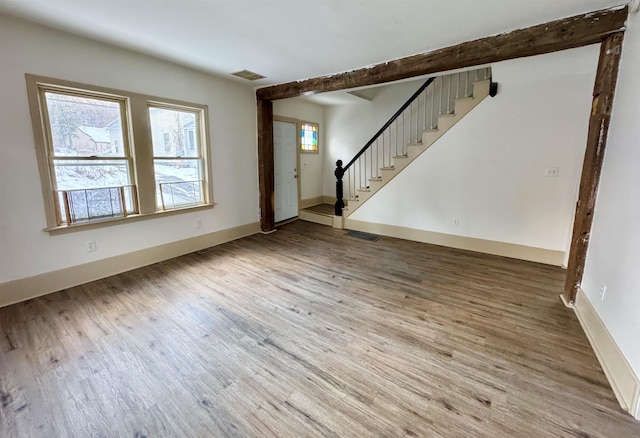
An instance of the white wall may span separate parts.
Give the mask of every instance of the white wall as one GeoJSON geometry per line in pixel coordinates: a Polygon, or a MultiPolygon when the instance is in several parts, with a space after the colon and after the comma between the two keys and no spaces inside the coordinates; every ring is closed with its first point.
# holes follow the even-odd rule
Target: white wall
{"type": "Polygon", "coordinates": [[[304,200],[321,196],[323,195],[323,173],[325,150],[325,144],[324,107],[314,103],[305,101],[299,98],[293,98],[274,101],[273,106],[274,116],[285,117],[318,124],[319,128],[318,147],[319,153],[315,154],[311,153],[300,153],[300,168],[298,173],[300,180],[300,199],[304,200]]]}
{"type": "MultiPolygon", "coordinates": [[[[352,219],[515,244],[564,252],[568,247],[586,139],[591,98],[599,50],[598,45],[563,52],[493,64],[493,76],[500,88],[497,97],[484,100],[436,143],[352,215],[352,219]],[[544,178],[544,167],[560,167],[559,178],[544,178]],[[459,226],[453,226],[453,218],[459,218],[459,226]]],[[[361,104],[328,111],[329,153],[347,158],[349,154],[341,150],[357,135],[370,136],[379,126],[377,114],[383,111],[361,104]],[[363,114],[358,113],[361,106],[365,106],[363,114]]],[[[399,84],[398,89],[404,100],[417,87],[399,84]]],[[[375,99],[372,106],[377,106],[379,100],[387,107],[391,99],[375,99]]],[[[394,102],[393,108],[385,108],[386,118],[400,105],[394,102]]]]}
{"type": "Polygon", "coordinates": [[[0,283],[59,269],[257,221],[258,217],[258,198],[255,97],[251,88],[143,55],[0,15],[0,220],[0,283]],[[25,72],[34,74],[205,104],[209,106],[215,209],[54,236],[42,231],[46,224],[25,83],[25,72]],[[90,240],[96,240],[98,251],[87,253],[85,243],[90,240]],[[201,220],[202,228],[195,229],[195,220],[201,220]]]}
{"type": "MultiPolygon", "coordinates": [[[[583,279],[582,288],[637,376],[640,376],[640,156],[640,95],[638,84],[640,73],[640,13],[629,16],[628,27],[624,41],[619,75],[604,163],[595,211],[594,220],[583,279]],[[599,298],[601,284],[607,285],[604,302],[599,298]]],[[[640,418],[640,411],[635,417],[640,418]]]]}

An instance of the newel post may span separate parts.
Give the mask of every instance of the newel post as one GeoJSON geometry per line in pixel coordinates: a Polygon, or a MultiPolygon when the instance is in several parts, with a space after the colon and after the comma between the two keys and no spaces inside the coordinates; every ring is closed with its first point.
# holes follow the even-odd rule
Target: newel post
{"type": "Polygon", "coordinates": [[[343,183],[342,179],[344,174],[344,170],[342,166],[343,163],[342,160],[337,160],[336,165],[337,166],[334,174],[336,178],[336,197],[335,210],[334,212],[336,216],[342,216],[342,208],[344,207],[343,194],[343,183]]]}

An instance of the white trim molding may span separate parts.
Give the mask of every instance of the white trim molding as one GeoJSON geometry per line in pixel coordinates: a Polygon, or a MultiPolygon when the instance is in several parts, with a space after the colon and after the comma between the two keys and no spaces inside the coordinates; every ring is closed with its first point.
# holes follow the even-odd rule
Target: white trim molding
{"type": "MultiPolygon", "coordinates": [[[[328,204],[334,205],[336,201],[336,197],[334,196],[336,195],[332,196],[323,195],[323,203],[328,204]]],[[[345,205],[349,202],[346,200],[345,201],[344,199],[345,205]]]]}
{"type": "Polygon", "coordinates": [[[361,231],[408,240],[454,248],[478,252],[557,266],[561,266],[564,260],[565,252],[509,243],[435,232],[404,227],[362,221],[346,218],[344,222],[344,229],[361,231]]]}
{"type": "Polygon", "coordinates": [[[319,196],[305,199],[301,199],[299,203],[299,210],[317,205],[323,203],[323,196],[319,196]]]}
{"type": "Polygon", "coordinates": [[[259,223],[255,222],[194,237],[99,260],[0,284],[0,307],[6,306],[67,288],[75,286],[152,264],[258,233],[260,229],[259,223]]]}
{"type": "Polygon", "coordinates": [[[579,287],[575,302],[574,311],[598,359],[622,409],[634,415],[636,419],[640,419],[640,380],[627,361],[582,289],[579,287]]]}

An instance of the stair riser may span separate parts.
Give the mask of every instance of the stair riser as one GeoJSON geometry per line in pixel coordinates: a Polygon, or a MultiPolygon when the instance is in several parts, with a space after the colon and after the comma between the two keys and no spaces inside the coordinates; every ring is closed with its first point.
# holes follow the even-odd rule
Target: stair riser
{"type": "Polygon", "coordinates": [[[406,158],[394,160],[394,168],[395,168],[397,172],[405,168],[411,161],[411,159],[408,155],[406,158]]]}
{"type": "Polygon", "coordinates": [[[462,100],[456,100],[455,105],[455,114],[465,114],[475,107],[477,103],[476,99],[466,99],[462,100]]]}
{"type": "Polygon", "coordinates": [[[425,146],[429,144],[430,143],[423,143],[426,145],[414,146],[410,146],[408,149],[408,160],[405,160],[404,168],[408,165],[416,158],[426,150],[428,146],[425,146]]]}

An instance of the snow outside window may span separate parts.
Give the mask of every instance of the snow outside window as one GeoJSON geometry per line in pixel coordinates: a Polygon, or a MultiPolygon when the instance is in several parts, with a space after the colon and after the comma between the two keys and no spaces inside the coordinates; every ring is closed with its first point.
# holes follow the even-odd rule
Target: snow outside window
{"type": "Polygon", "coordinates": [[[208,109],[206,105],[194,104],[135,93],[108,89],[26,74],[27,86],[33,121],[37,155],[40,166],[48,231],[56,232],[65,227],[100,223],[104,225],[133,216],[140,218],[158,217],[158,213],[213,206],[208,164],[208,109]]]}

